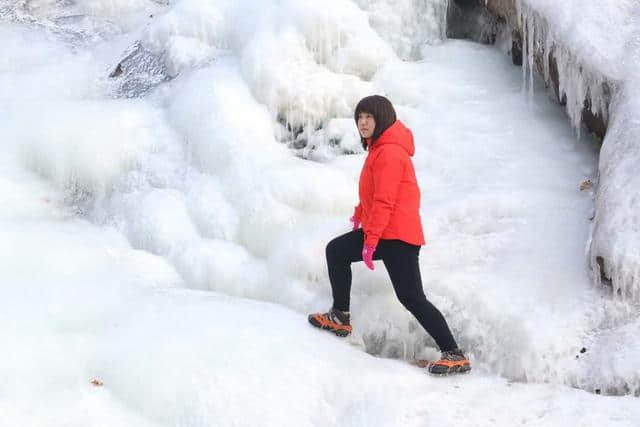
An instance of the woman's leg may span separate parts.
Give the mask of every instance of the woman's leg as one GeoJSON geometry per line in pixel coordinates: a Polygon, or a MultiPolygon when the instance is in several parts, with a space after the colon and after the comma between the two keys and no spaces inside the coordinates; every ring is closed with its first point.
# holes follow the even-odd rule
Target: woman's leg
{"type": "Polygon", "coordinates": [[[341,311],[349,311],[350,299],[350,293],[352,278],[351,263],[355,262],[362,261],[362,251],[364,240],[364,234],[362,229],[357,229],[333,239],[326,247],[326,255],[329,277],[331,284],[334,301],[333,307],[341,311]]]}
{"type": "Polygon", "coordinates": [[[435,340],[441,351],[449,351],[457,348],[457,344],[450,330],[446,321],[440,311],[426,299],[422,285],[418,259],[420,247],[411,245],[398,240],[381,240],[376,251],[376,256],[382,259],[391,279],[396,294],[401,303],[412,313],[423,327],[435,340]]]}

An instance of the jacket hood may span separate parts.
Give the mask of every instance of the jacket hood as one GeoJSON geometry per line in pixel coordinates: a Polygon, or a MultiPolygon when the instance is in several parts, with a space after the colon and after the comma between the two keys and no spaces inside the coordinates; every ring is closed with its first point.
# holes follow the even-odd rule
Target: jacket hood
{"type": "Polygon", "coordinates": [[[375,142],[373,148],[374,149],[385,144],[395,144],[403,147],[409,156],[413,156],[415,152],[414,139],[411,130],[406,127],[400,120],[396,120],[390,127],[385,130],[375,142]]]}

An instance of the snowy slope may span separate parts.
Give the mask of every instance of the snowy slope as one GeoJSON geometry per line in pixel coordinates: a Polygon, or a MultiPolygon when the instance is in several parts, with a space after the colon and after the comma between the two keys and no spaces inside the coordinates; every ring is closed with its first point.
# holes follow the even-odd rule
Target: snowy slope
{"type": "Polygon", "coordinates": [[[2,319],[0,326],[6,349],[0,358],[0,420],[3,425],[46,426],[162,426],[239,425],[308,426],[315,425],[454,426],[465,420],[479,426],[511,425],[515,422],[533,425],[635,426],[640,416],[636,398],[604,397],[562,386],[514,383],[482,372],[454,378],[430,378],[423,370],[400,361],[373,357],[364,352],[357,341],[342,340],[306,326],[300,313],[272,304],[229,297],[216,293],[181,289],[184,284],[161,259],[130,248],[117,234],[73,217],[61,202],[64,195],[32,175],[2,164],[3,195],[10,194],[11,208],[2,211],[2,241],[20,243],[9,248],[3,244],[2,319]],[[100,380],[101,386],[91,385],[91,380],[100,380]]]}
{"type": "Polygon", "coordinates": [[[12,352],[1,355],[0,414],[13,425],[459,425],[460,419],[477,420],[477,425],[512,425],[514,419],[536,425],[636,425],[640,417],[636,397],[602,397],[579,390],[638,393],[638,347],[626,344],[638,328],[636,307],[591,286],[584,259],[593,207],[592,192],[579,192],[579,182],[597,173],[594,141],[576,138],[537,80],[532,98],[523,97],[521,75],[497,50],[458,41],[423,45],[440,37],[439,2],[422,2],[422,21],[409,20],[412,2],[331,2],[338,23],[330,21],[325,2],[290,1],[249,8],[249,2],[11,2],[0,7],[0,35],[12,49],[0,61],[0,132],[1,244],[0,327],[12,352]],[[423,190],[422,211],[428,242],[420,257],[426,293],[444,313],[475,366],[471,376],[438,380],[399,359],[437,356],[434,344],[396,301],[381,263],[373,273],[357,265],[353,290],[354,338],[343,342],[308,327],[304,314],[331,304],[323,248],[330,237],[347,230],[363,159],[350,113],[358,97],[374,92],[388,95],[417,137],[416,171],[423,190]],[[136,40],[165,62],[167,77],[140,98],[124,99],[120,82],[107,77],[136,40]],[[62,29],[61,16],[89,16],[62,29]],[[429,21],[428,34],[413,28],[429,21]],[[90,385],[93,377],[105,382],[101,388],[90,385]],[[300,136],[286,129],[302,125],[300,136]]]}

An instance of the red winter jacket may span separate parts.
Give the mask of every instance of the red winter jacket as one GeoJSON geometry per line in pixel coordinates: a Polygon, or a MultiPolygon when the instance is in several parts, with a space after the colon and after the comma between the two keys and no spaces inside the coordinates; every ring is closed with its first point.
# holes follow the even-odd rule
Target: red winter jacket
{"type": "Polygon", "coordinates": [[[398,120],[383,132],[370,149],[362,170],[359,183],[359,194],[360,202],[353,215],[361,221],[365,237],[365,245],[377,247],[379,239],[397,239],[418,246],[425,244],[419,212],[420,200],[420,193],[411,159],[415,151],[413,136],[410,130],[398,120]]]}

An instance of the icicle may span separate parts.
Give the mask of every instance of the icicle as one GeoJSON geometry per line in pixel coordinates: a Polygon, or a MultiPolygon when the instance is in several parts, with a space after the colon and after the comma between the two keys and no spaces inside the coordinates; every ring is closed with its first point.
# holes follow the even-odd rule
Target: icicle
{"type": "Polygon", "coordinates": [[[516,15],[517,23],[518,27],[521,28],[523,27],[522,16],[521,17],[522,11],[522,9],[521,0],[515,0],[516,15]]]}
{"type": "MultiPolygon", "coordinates": [[[[523,93],[526,91],[527,77],[527,71],[528,63],[524,59],[527,54],[527,46],[528,44],[526,39],[527,35],[525,18],[520,7],[517,14],[518,18],[518,23],[521,30],[521,37],[522,63],[522,79],[523,85],[522,89],[523,93]]],[[[519,1],[516,3],[519,4],[519,1]]]]}
{"type": "Polygon", "coordinates": [[[590,108],[592,113],[599,116],[608,122],[608,116],[606,96],[604,92],[602,78],[595,75],[570,52],[567,47],[562,46],[554,37],[553,32],[539,15],[522,0],[515,0],[517,23],[522,35],[522,75],[523,83],[522,90],[527,92],[529,103],[533,96],[533,90],[536,54],[542,55],[542,72],[546,85],[552,84],[551,77],[550,54],[554,55],[558,81],[558,99],[566,101],[566,110],[578,138],[581,136],[582,114],[587,97],[590,102],[590,108]]]}
{"type": "Polygon", "coordinates": [[[545,39],[543,47],[543,71],[545,83],[549,84],[550,80],[550,69],[549,58],[553,51],[553,44],[554,46],[553,40],[551,36],[551,32],[547,29],[545,32],[545,39]]]}
{"type": "Polygon", "coordinates": [[[534,64],[535,46],[534,42],[535,34],[535,22],[531,12],[529,11],[527,19],[527,33],[528,31],[527,39],[528,43],[527,52],[527,58],[529,65],[529,81],[528,96],[529,103],[532,103],[533,95],[533,84],[534,64]]]}

